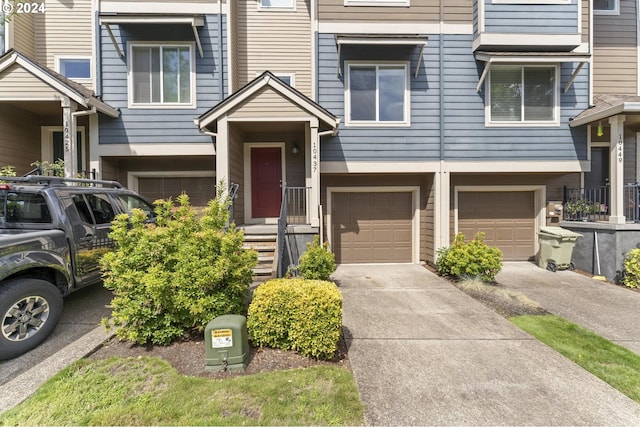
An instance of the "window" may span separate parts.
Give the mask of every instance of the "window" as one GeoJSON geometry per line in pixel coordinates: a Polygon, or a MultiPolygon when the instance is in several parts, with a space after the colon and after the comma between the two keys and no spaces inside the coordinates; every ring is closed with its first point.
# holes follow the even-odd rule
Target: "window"
{"type": "Polygon", "coordinates": [[[614,15],[619,15],[619,0],[593,0],[593,9],[595,14],[600,14],[607,15],[605,14],[614,15]]]}
{"type": "Polygon", "coordinates": [[[194,106],[194,89],[193,66],[194,62],[192,45],[134,45],[131,49],[130,60],[131,64],[130,81],[132,104],[140,105],[194,106]]]}
{"type": "Polygon", "coordinates": [[[294,0],[260,0],[260,9],[294,9],[295,4],[294,0]]]}
{"type": "Polygon", "coordinates": [[[346,91],[346,117],[347,124],[356,125],[360,124],[367,125],[374,123],[389,125],[407,125],[409,121],[408,70],[407,64],[362,65],[350,64],[348,68],[348,75],[346,91]]]}
{"type": "Polygon", "coordinates": [[[0,218],[4,218],[6,223],[24,223],[39,224],[51,222],[51,217],[49,209],[44,198],[41,194],[37,194],[16,192],[8,192],[0,195],[0,218]]]}
{"type": "Polygon", "coordinates": [[[148,218],[154,218],[155,216],[154,206],[139,197],[133,195],[123,194],[119,194],[118,197],[123,204],[124,204],[126,208],[126,212],[130,213],[134,209],[140,209],[146,214],[148,218]]]}
{"type": "Polygon", "coordinates": [[[490,122],[497,123],[555,123],[557,119],[556,106],[556,100],[557,86],[556,82],[557,66],[493,66],[490,73],[490,110],[489,114],[490,122]]]}
{"type": "Polygon", "coordinates": [[[74,57],[58,57],[57,62],[58,72],[64,76],[71,79],[91,79],[91,62],[90,58],[74,57]]]}
{"type": "Polygon", "coordinates": [[[72,195],[72,200],[79,214],[82,221],[89,224],[109,224],[115,219],[115,213],[111,204],[106,194],[85,194],[84,196],[80,194],[72,195]]]}

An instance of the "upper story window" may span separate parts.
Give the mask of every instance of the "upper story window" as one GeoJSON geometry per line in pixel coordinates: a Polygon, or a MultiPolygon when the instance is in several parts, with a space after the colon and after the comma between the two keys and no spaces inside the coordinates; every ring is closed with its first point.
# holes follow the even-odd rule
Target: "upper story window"
{"type": "Polygon", "coordinates": [[[130,45],[130,77],[129,81],[131,106],[146,106],[195,107],[195,100],[194,49],[192,44],[146,45],[130,45]]]}
{"type": "Polygon", "coordinates": [[[260,9],[294,9],[295,5],[295,0],[260,0],[259,5],[260,9]]]}
{"type": "Polygon", "coordinates": [[[87,79],[85,80],[91,79],[91,61],[90,57],[56,57],[58,72],[64,76],[71,79],[78,80],[87,79]]]}
{"type": "Polygon", "coordinates": [[[347,64],[346,90],[345,97],[346,125],[364,125],[369,126],[373,124],[388,126],[398,125],[405,126],[410,124],[409,115],[410,107],[408,63],[391,63],[387,64],[347,64]]]}
{"type": "Polygon", "coordinates": [[[619,15],[619,0],[593,0],[593,9],[595,14],[612,15],[619,15]]]}
{"type": "Polygon", "coordinates": [[[557,66],[495,66],[491,68],[489,79],[489,100],[488,123],[493,124],[541,124],[546,125],[557,124],[558,120],[557,103],[558,94],[557,75],[557,66]]]}

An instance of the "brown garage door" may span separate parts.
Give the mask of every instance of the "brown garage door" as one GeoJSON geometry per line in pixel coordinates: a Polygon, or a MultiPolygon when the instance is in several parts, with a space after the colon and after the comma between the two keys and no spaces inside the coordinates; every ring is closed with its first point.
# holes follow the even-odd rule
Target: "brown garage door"
{"type": "Polygon", "coordinates": [[[485,232],[485,241],[488,245],[496,246],[502,250],[505,260],[527,260],[535,255],[535,225],[534,192],[530,191],[521,192],[458,192],[458,231],[464,233],[469,240],[479,231],[485,232]]]}
{"type": "Polygon", "coordinates": [[[408,192],[355,192],[343,193],[333,193],[332,216],[332,241],[337,263],[412,262],[412,194],[408,192]]]}
{"type": "Polygon", "coordinates": [[[207,205],[208,201],[215,197],[215,177],[210,177],[141,177],[138,181],[138,192],[149,200],[153,201],[157,199],[165,199],[170,197],[175,201],[177,196],[185,192],[189,197],[192,206],[203,207],[207,205]]]}

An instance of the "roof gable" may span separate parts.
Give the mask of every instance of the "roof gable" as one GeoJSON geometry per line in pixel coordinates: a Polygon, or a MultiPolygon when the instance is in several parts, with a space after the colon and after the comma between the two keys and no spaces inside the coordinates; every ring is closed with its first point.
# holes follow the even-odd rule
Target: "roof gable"
{"type": "MultiPolygon", "coordinates": [[[[194,120],[195,124],[202,130],[215,127],[217,120],[224,116],[252,109],[248,107],[250,103],[267,99],[281,104],[283,108],[282,114],[289,114],[297,112],[304,112],[317,118],[337,134],[340,119],[300,92],[283,82],[267,70],[266,71],[255,79],[194,120]]],[[[276,116],[272,117],[277,120],[276,116]]]]}

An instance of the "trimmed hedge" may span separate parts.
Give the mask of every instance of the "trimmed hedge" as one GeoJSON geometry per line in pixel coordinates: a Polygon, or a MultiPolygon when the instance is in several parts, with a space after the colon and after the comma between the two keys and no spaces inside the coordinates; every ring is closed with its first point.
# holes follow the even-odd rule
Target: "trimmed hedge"
{"type": "Polygon", "coordinates": [[[247,324],[249,335],[254,345],[270,347],[286,350],[296,350],[302,355],[328,359],[333,357],[337,349],[342,327],[342,295],[335,284],[324,281],[295,278],[293,279],[273,279],[262,284],[255,291],[248,312],[247,324]]]}

